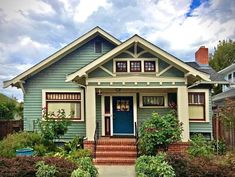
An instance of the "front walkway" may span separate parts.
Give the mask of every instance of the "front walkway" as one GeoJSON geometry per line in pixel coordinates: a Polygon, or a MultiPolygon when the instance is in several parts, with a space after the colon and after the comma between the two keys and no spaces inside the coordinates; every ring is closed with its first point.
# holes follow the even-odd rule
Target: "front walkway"
{"type": "Polygon", "coordinates": [[[98,177],[135,177],[135,166],[133,165],[96,165],[97,168],[99,173],[98,177]]]}

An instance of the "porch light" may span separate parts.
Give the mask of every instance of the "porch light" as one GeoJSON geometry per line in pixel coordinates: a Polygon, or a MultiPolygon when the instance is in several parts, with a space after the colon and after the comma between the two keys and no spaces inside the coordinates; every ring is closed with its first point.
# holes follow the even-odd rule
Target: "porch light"
{"type": "Polygon", "coordinates": [[[98,89],[97,95],[101,96],[102,94],[102,93],[101,89],[98,89]]]}

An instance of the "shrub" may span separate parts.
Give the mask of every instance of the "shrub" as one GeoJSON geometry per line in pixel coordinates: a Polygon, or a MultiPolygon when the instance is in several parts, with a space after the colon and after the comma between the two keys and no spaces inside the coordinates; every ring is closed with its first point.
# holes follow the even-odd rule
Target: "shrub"
{"type": "Polygon", "coordinates": [[[226,153],[227,149],[226,145],[224,140],[218,140],[218,143],[217,140],[213,140],[212,142],[212,146],[215,154],[220,155],[224,155],[226,153]]]}
{"type": "Polygon", "coordinates": [[[232,174],[234,174],[234,167],[233,172],[232,172],[230,164],[230,162],[227,162],[223,164],[219,162],[218,163],[218,159],[210,159],[202,157],[189,157],[188,155],[184,154],[168,154],[166,158],[168,162],[174,169],[176,176],[177,177],[189,177],[187,176],[194,177],[232,177],[231,173],[232,174]]]}
{"type": "Polygon", "coordinates": [[[178,120],[173,113],[166,114],[162,116],[156,113],[153,113],[151,119],[147,120],[141,125],[140,130],[139,147],[142,154],[149,155],[154,155],[156,154],[156,150],[162,149],[162,148],[166,150],[170,144],[177,141],[181,139],[182,127],[178,120]]]}
{"type": "Polygon", "coordinates": [[[36,176],[39,177],[55,177],[55,175],[56,171],[57,171],[55,166],[47,165],[43,162],[45,161],[40,161],[36,163],[36,170],[37,168],[36,176]]]}
{"type": "Polygon", "coordinates": [[[69,119],[66,118],[65,111],[62,109],[58,110],[57,115],[54,114],[56,113],[52,113],[48,114],[46,109],[43,109],[43,120],[41,119],[38,120],[38,124],[39,130],[43,138],[46,143],[52,143],[54,139],[57,139],[64,135],[67,131],[70,123],[69,119]]]}
{"type": "Polygon", "coordinates": [[[83,148],[83,138],[82,138],[78,136],[77,135],[74,139],[73,137],[73,140],[68,142],[64,144],[64,150],[69,153],[69,152],[79,149],[83,148]]]}
{"type": "Polygon", "coordinates": [[[35,133],[23,132],[19,132],[21,133],[16,133],[8,135],[5,139],[0,142],[0,147],[1,151],[0,152],[0,156],[5,157],[14,157],[16,154],[16,149],[22,148],[29,147],[33,148],[41,143],[42,143],[42,138],[39,134],[35,133]]]}
{"type": "Polygon", "coordinates": [[[171,177],[175,176],[174,170],[173,170],[172,166],[168,164],[169,163],[165,161],[165,155],[161,154],[160,154],[156,156],[144,156],[146,155],[139,157],[136,161],[136,169],[137,177],[154,177],[158,176],[165,177],[171,177]]]}
{"type": "Polygon", "coordinates": [[[78,150],[73,151],[69,154],[69,158],[74,160],[85,157],[90,157],[91,159],[92,155],[92,151],[88,149],[80,149],[78,150]]]}
{"type": "Polygon", "coordinates": [[[83,157],[79,159],[77,160],[79,161],[77,161],[79,165],[80,168],[85,171],[90,172],[88,173],[92,176],[90,177],[96,177],[98,174],[98,172],[95,166],[93,165],[92,160],[91,158],[87,157],[83,157]]]}
{"type": "Polygon", "coordinates": [[[17,107],[16,102],[12,101],[8,101],[6,102],[0,103],[0,119],[14,119],[16,112],[17,107]]]}
{"type": "Polygon", "coordinates": [[[74,170],[71,175],[71,177],[91,177],[90,173],[81,169],[77,168],[79,169],[74,170]]]}
{"type": "Polygon", "coordinates": [[[38,161],[43,161],[48,165],[55,166],[57,170],[55,176],[60,177],[70,177],[73,170],[77,169],[79,167],[74,163],[72,162],[62,158],[46,157],[45,158],[39,157],[24,157],[4,158],[0,157],[0,176],[3,177],[29,177],[36,176],[37,171],[35,166],[38,161]]]}
{"type": "Polygon", "coordinates": [[[188,149],[188,153],[192,156],[197,157],[204,157],[211,158],[213,154],[213,149],[211,143],[205,139],[205,137],[201,134],[197,134],[195,135],[191,138],[190,145],[188,149]]]}

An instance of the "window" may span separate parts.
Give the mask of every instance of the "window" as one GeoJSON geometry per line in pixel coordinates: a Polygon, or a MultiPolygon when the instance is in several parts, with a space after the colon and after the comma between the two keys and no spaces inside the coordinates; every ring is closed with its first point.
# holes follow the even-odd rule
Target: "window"
{"type": "Polygon", "coordinates": [[[127,61],[117,61],[116,64],[116,72],[127,72],[127,61]]]}
{"type": "MultiPolygon", "coordinates": [[[[46,101],[47,113],[52,114],[52,113],[56,114],[60,109],[64,109],[66,117],[73,119],[81,120],[81,94],[79,93],[69,93],[51,92],[47,92],[46,95],[46,101]]],[[[55,115],[55,119],[56,117],[55,115]]]]}
{"type": "Polygon", "coordinates": [[[100,41],[96,41],[95,44],[95,53],[102,53],[102,42],[100,41]]]}
{"type": "Polygon", "coordinates": [[[155,61],[144,61],[144,71],[147,72],[155,72],[155,61]]]}
{"type": "Polygon", "coordinates": [[[141,61],[130,61],[130,71],[133,72],[141,72],[141,61]]]}
{"type": "Polygon", "coordinates": [[[143,106],[164,106],[164,96],[143,96],[143,106]]]}
{"type": "Polygon", "coordinates": [[[167,94],[165,93],[140,93],[139,102],[140,107],[147,108],[157,108],[166,107],[167,105],[167,94]]]}
{"type": "Polygon", "coordinates": [[[125,100],[119,99],[121,100],[117,100],[116,105],[116,111],[125,112],[126,112],[130,110],[130,105],[129,107],[130,103],[129,105],[129,100],[125,100]]]}
{"type": "Polygon", "coordinates": [[[197,93],[198,92],[191,92],[191,94],[190,92],[188,96],[189,112],[189,119],[192,120],[205,120],[205,93],[201,92],[197,93]]]}

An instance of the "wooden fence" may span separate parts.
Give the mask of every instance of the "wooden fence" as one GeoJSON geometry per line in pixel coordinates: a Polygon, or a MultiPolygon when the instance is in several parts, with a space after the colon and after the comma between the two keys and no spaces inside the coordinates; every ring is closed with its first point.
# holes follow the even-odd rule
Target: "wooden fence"
{"type": "Polygon", "coordinates": [[[0,139],[2,139],[8,135],[9,134],[16,132],[18,132],[23,130],[23,120],[0,120],[0,139]]]}
{"type": "Polygon", "coordinates": [[[235,127],[227,125],[226,127],[221,120],[216,116],[214,116],[213,119],[213,136],[215,140],[219,139],[220,140],[224,140],[226,144],[230,149],[234,149],[235,147],[235,127]]]}

